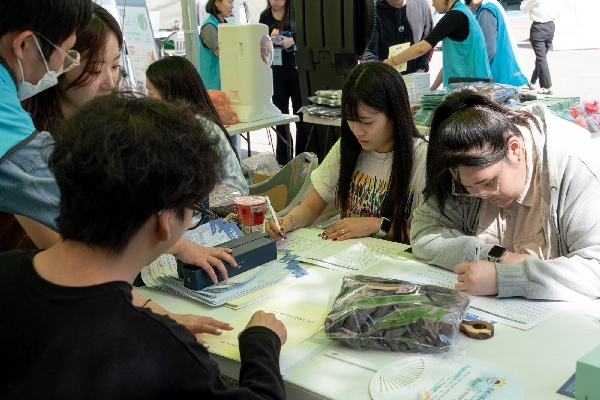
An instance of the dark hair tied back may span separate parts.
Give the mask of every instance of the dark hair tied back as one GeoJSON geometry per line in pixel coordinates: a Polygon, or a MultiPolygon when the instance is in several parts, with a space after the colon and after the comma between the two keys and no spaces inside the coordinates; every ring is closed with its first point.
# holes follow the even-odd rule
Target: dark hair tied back
{"type": "Polygon", "coordinates": [[[435,110],[432,120],[426,166],[426,197],[434,196],[439,209],[443,213],[447,197],[451,195],[451,187],[452,177],[449,170],[461,166],[470,166],[485,167],[503,160],[508,154],[507,142],[509,138],[515,136],[522,137],[519,127],[530,129],[533,124],[541,132],[539,124],[533,115],[527,112],[504,107],[489,98],[480,95],[469,89],[452,91],[435,110]]]}

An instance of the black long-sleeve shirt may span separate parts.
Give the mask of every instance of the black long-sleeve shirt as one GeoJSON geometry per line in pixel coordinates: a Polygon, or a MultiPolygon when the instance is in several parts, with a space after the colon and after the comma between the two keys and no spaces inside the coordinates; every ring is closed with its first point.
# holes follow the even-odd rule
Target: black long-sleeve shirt
{"type": "Polygon", "coordinates": [[[0,399],[164,399],[202,398],[219,399],[285,399],[285,390],[279,370],[280,339],[274,332],[264,327],[252,327],[240,335],[239,346],[242,363],[239,388],[231,389],[221,380],[218,367],[188,329],[169,318],[132,305],[131,285],[125,282],[113,282],[86,287],[66,287],[55,285],[41,278],[34,269],[32,262],[35,251],[23,252],[13,251],[0,253],[0,354],[6,367],[0,375],[0,399]]]}

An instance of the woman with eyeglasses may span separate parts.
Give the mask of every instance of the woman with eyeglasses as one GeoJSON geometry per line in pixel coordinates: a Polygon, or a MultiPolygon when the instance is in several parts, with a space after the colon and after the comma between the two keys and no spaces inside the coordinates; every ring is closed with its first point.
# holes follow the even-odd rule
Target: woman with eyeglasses
{"type": "Polygon", "coordinates": [[[425,262],[458,272],[456,289],[472,295],[491,295],[552,300],[583,300],[600,297],[600,209],[598,205],[600,190],[600,142],[590,139],[589,133],[576,125],[555,116],[543,105],[535,104],[519,110],[505,108],[491,100],[468,90],[452,92],[435,111],[431,127],[426,167],[425,201],[415,210],[411,233],[413,253],[425,262]],[[481,260],[476,253],[476,249],[481,249],[481,260]]]}

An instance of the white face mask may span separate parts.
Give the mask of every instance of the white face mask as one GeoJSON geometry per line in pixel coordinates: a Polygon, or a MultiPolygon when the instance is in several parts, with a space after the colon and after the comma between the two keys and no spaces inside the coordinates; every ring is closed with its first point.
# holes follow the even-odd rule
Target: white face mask
{"type": "Polygon", "coordinates": [[[46,67],[47,71],[36,85],[25,81],[22,65],[18,57],[17,58],[21,74],[22,81],[18,84],[17,91],[19,101],[22,101],[35,95],[53,86],[57,85],[57,79],[62,73],[58,73],[50,70],[45,59],[35,35],[33,37],[46,67]]]}

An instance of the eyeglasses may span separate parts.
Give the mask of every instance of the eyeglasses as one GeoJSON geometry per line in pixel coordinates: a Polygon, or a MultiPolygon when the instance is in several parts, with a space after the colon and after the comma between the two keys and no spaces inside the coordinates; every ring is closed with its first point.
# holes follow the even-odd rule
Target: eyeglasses
{"type": "Polygon", "coordinates": [[[218,216],[198,203],[188,207],[193,211],[193,215],[188,230],[194,229],[200,225],[202,221],[205,216],[211,219],[215,219],[219,217],[218,216]]]}
{"type": "Polygon", "coordinates": [[[44,39],[63,55],[64,55],[65,59],[63,63],[62,73],[65,73],[80,65],[80,55],[78,51],[72,49],[67,51],[66,52],[39,33],[37,31],[36,34],[44,39]]]}
{"type": "MultiPolygon", "coordinates": [[[[210,219],[214,219],[218,218],[218,216],[198,203],[191,206],[186,206],[193,211],[193,215],[189,225],[188,230],[192,230],[196,228],[200,225],[202,221],[205,216],[209,217],[210,219]]],[[[157,215],[161,215],[165,210],[165,209],[158,211],[157,215]]]]}
{"type": "MultiPolygon", "coordinates": [[[[496,189],[492,191],[487,191],[483,190],[476,193],[469,193],[465,187],[460,183],[460,177],[458,171],[458,167],[454,167],[454,175],[458,180],[458,181],[452,176],[452,196],[473,197],[481,197],[494,196],[500,194],[500,182],[503,170],[503,164],[501,164],[501,170],[497,178],[497,182],[496,189]]],[[[493,180],[491,184],[489,185],[493,184],[493,180]]]]}

